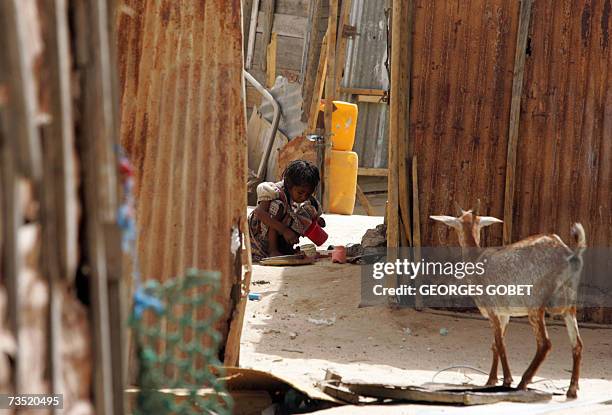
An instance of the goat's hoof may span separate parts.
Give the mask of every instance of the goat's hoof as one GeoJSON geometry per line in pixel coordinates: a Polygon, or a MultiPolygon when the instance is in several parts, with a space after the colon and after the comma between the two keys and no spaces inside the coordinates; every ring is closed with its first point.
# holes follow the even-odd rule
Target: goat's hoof
{"type": "Polygon", "coordinates": [[[568,399],[576,399],[577,397],[577,392],[575,387],[570,387],[567,392],[566,395],[568,399]]]}
{"type": "Polygon", "coordinates": [[[486,383],[485,386],[496,386],[498,381],[498,379],[496,378],[489,378],[486,383]]]}
{"type": "Polygon", "coordinates": [[[527,388],[527,383],[525,382],[520,382],[518,386],[517,385],[517,389],[522,390],[526,390],[527,388]]]}
{"type": "Polygon", "coordinates": [[[511,380],[504,380],[502,384],[504,388],[505,387],[511,387],[512,383],[513,383],[513,379],[509,379],[511,380]]]}

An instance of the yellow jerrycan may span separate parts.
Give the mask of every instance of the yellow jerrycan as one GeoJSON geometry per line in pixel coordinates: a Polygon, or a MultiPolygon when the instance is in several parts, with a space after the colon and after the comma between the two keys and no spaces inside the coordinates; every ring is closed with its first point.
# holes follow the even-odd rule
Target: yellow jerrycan
{"type": "MultiPolygon", "coordinates": [[[[340,101],[333,101],[335,108],[332,114],[332,146],[333,150],[347,151],[351,151],[353,147],[355,139],[355,134],[357,123],[358,111],[358,107],[356,104],[340,101]]],[[[324,111],[325,104],[323,100],[320,107],[321,111],[324,111]]]]}
{"type": "Polygon", "coordinates": [[[358,157],[357,153],[350,151],[342,151],[332,150],[330,171],[329,186],[330,203],[329,208],[330,213],[352,215],[355,204],[358,167],[358,157]]]}

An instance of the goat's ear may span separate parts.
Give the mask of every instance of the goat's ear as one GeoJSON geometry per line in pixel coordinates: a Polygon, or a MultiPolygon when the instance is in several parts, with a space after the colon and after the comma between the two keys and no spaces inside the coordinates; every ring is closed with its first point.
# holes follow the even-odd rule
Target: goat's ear
{"type": "Polygon", "coordinates": [[[490,216],[480,216],[479,219],[479,226],[482,227],[488,226],[497,223],[503,223],[503,221],[497,218],[490,216]]]}
{"type": "Polygon", "coordinates": [[[430,218],[436,221],[442,222],[448,226],[456,228],[460,228],[461,227],[461,223],[459,219],[455,217],[451,216],[442,215],[440,216],[430,216],[430,218]]]}

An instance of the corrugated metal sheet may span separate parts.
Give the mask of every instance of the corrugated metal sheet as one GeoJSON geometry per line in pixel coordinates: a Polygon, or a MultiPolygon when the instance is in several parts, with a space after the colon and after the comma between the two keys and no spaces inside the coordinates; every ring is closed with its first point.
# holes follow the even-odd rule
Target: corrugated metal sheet
{"type": "Polygon", "coordinates": [[[382,168],[386,168],[388,164],[388,138],[389,116],[389,108],[387,104],[383,104],[360,102],[358,104],[358,120],[356,132],[355,143],[352,150],[359,154],[359,167],[382,168]]]}
{"type": "MultiPolygon", "coordinates": [[[[509,116],[519,2],[502,0],[436,1],[416,0],[414,4],[414,17],[410,122],[410,137],[414,144],[414,151],[418,158],[419,198],[421,216],[421,236],[424,247],[456,242],[455,234],[445,227],[436,225],[428,218],[432,214],[446,214],[454,212],[452,200],[457,200],[466,209],[479,197],[482,201],[482,212],[503,218],[503,210],[509,116]]],[[[501,245],[503,228],[494,226],[485,231],[483,245],[501,245]]]]}
{"type": "MultiPolygon", "coordinates": [[[[381,89],[388,89],[389,83],[389,77],[385,63],[387,55],[387,19],[384,12],[389,6],[389,1],[352,0],[349,24],[356,26],[358,35],[348,39],[346,61],[342,83],[342,87],[381,89]]],[[[379,104],[358,102],[359,111],[355,142],[353,150],[359,154],[359,166],[381,168],[387,166],[388,142],[388,107],[386,103],[379,104]]],[[[341,99],[350,100],[350,96],[343,95],[341,99]]]]}
{"type": "Polygon", "coordinates": [[[222,291],[219,299],[226,312],[221,330],[224,339],[227,334],[227,322],[234,305],[231,296],[241,272],[240,260],[230,253],[230,236],[234,228],[243,227],[246,209],[246,136],[243,100],[242,51],[240,0],[214,1],[129,0],[120,8],[119,25],[119,54],[122,94],[122,141],[137,169],[137,184],[140,263],[143,277],[163,280],[182,274],[187,267],[222,271],[222,291]]]}
{"type": "Polygon", "coordinates": [[[389,85],[389,77],[385,64],[387,48],[387,18],[384,11],[389,8],[389,1],[373,2],[365,0],[353,0],[351,6],[351,10],[349,20],[351,25],[356,26],[358,35],[348,39],[343,81],[343,86],[348,86],[359,88],[387,89],[389,85]]]}
{"type": "Polygon", "coordinates": [[[530,45],[531,55],[527,56],[522,104],[517,171],[517,192],[515,196],[515,209],[517,216],[514,223],[514,238],[541,232],[555,232],[568,241],[571,222],[579,221],[584,225],[589,246],[610,246],[612,242],[612,118],[612,80],[610,72],[612,57],[609,32],[612,27],[610,1],[535,1],[530,45]]]}

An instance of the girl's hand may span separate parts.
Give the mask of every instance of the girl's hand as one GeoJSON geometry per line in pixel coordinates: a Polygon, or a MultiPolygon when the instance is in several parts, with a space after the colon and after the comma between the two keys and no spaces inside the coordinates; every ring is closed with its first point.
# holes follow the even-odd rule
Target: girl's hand
{"type": "Polygon", "coordinates": [[[322,227],[325,227],[326,225],[326,224],[325,220],[321,217],[320,216],[317,220],[319,225],[322,227]]]}
{"type": "Polygon", "coordinates": [[[286,241],[292,245],[298,244],[299,240],[299,235],[295,232],[292,230],[288,228],[286,228],[282,233],[283,236],[286,241]]]}

